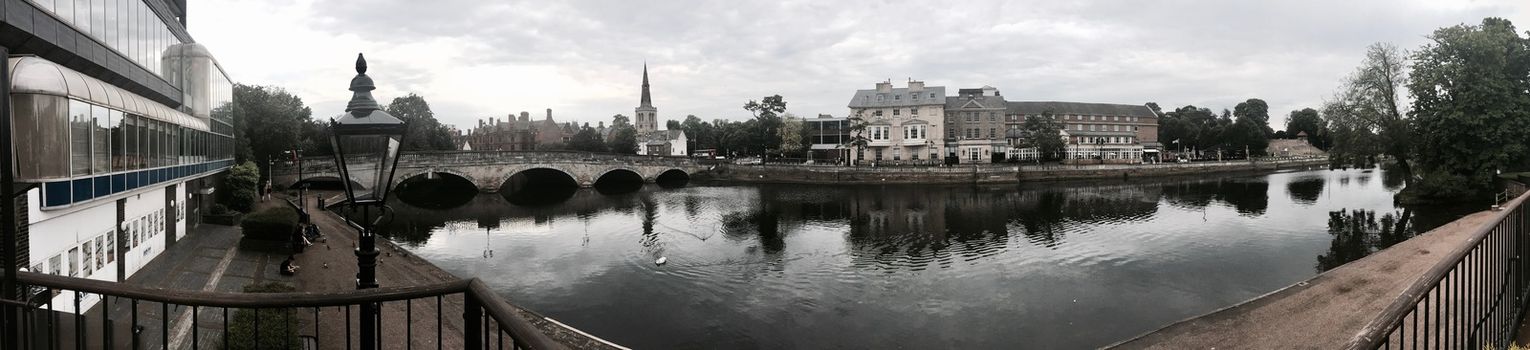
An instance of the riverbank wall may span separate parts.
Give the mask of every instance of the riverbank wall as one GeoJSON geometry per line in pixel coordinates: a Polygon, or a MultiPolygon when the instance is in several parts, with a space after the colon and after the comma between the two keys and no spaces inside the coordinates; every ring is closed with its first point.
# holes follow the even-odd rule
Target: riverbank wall
{"type": "Polygon", "coordinates": [[[1126,179],[1142,177],[1177,176],[1219,173],[1260,172],[1328,166],[1327,157],[1314,158],[1289,158],[1252,161],[1199,162],[1191,163],[1073,165],[975,165],[940,167],[855,167],[824,165],[782,165],[778,164],[752,165],[722,164],[698,179],[706,181],[756,183],[853,184],[1001,184],[1023,182],[1104,179],[1126,179]]]}

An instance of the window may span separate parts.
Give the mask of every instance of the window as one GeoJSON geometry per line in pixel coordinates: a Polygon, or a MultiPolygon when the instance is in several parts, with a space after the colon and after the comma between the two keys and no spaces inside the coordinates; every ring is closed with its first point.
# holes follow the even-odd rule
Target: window
{"type": "Polygon", "coordinates": [[[68,253],[69,265],[68,276],[75,277],[79,275],[79,247],[72,247],[68,253]]]}
{"type": "Polygon", "coordinates": [[[94,270],[94,254],[93,245],[91,241],[88,240],[81,245],[82,257],[82,265],[81,276],[89,276],[94,270]]]}
{"type": "Polygon", "coordinates": [[[901,109],[894,109],[892,110],[892,114],[893,116],[897,116],[901,115],[901,109]]]}
{"type": "Polygon", "coordinates": [[[873,116],[879,117],[883,115],[882,111],[880,110],[876,110],[874,111],[873,112],[873,116]]]}
{"type": "Polygon", "coordinates": [[[916,116],[918,115],[917,108],[910,108],[909,110],[909,114],[912,116],[916,116]]]}
{"type": "Polygon", "coordinates": [[[897,148],[894,148],[892,153],[893,159],[894,160],[901,160],[901,149],[897,148]]]}
{"type": "Polygon", "coordinates": [[[882,102],[884,98],[884,96],[879,94],[878,96],[877,94],[877,102],[882,102]]]}
{"type": "Polygon", "coordinates": [[[878,160],[882,160],[883,158],[883,150],[882,148],[878,148],[874,150],[874,158],[872,159],[878,160]]]}
{"type": "Polygon", "coordinates": [[[989,138],[995,138],[996,133],[996,129],[994,128],[989,128],[988,137],[989,138]]]}
{"type": "Polygon", "coordinates": [[[90,132],[93,124],[90,120],[91,113],[89,104],[76,100],[69,100],[68,106],[70,130],[70,175],[77,176],[88,175],[91,169],[90,150],[91,139],[90,132]]]}
{"type": "Polygon", "coordinates": [[[911,93],[912,97],[912,99],[917,100],[918,100],[920,95],[917,93],[911,93]]]}
{"type": "Polygon", "coordinates": [[[929,96],[929,98],[933,99],[936,98],[936,94],[934,93],[930,93],[929,96]]]}
{"type": "Polygon", "coordinates": [[[93,173],[98,174],[103,174],[111,171],[111,164],[110,160],[111,148],[111,135],[110,131],[112,123],[110,118],[111,112],[107,108],[99,106],[91,106],[92,133],[91,144],[93,158],[92,167],[93,173]]]}
{"type": "Polygon", "coordinates": [[[55,275],[62,275],[62,255],[55,255],[49,259],[49,268],[48,273],[55,275]]]}
{"type": "Polygon", "coordinates": [[[894,95],[894,100],[901,100],[901,95],[894,95]]]}
{"type": "Polygon", "coordinates": [[[989,121],[997,121],[997,113],[993,112],[990,112],[989,115],[989,121]]]}

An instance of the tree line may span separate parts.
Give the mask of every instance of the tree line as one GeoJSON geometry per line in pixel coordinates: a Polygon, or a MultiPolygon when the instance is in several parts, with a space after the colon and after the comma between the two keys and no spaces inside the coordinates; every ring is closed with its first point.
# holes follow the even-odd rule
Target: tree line
{"type": "MultiPolygon", "coordinates": [[[[279,87],[236,84],[233,89],[234,101],[229,107],[233,118],[236,143],[235,157],[238,163],[252,162],[259,166],[262,177],[269,172],[267,161],[288,159],[293,156],[287,152],[295,150],[308,157],[332,155],[328,118],[313,118],[311,109],[298,97],[279,87]]],[[[424,97],[411,93],[394,99],[383,109],[409,124],[402,147],[408,150],[456,150],[450,129],[438,121],[424,97]]]]}
{"type": "Polygon", "coordinates": [[[1332,157],[1337,162],[1360,164],[1382,160],[1409,180],[1400,198],[1405,201],[1435,201],[1477,198],[1493,192],[1494,174],[1530,169],[1530,88],[1530,39],[1521,36],[1510,21],[1500,18],[1486,18],[1476,25],[1463,24],[1436,29],[1422,47],[1406,52],[1387,42],[1370,45],[1364,59],[1322,107],[1322,117],[1333,138],[1332,157]]]}

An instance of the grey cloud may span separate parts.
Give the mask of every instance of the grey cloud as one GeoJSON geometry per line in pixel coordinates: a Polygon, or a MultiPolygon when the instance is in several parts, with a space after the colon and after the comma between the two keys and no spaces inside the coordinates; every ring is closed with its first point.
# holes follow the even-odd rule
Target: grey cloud
{"type": "MultiPolygon", "coordinates": [[[[570,91],[569,100],[544,103],[573,105],[565,115],[592,122],[617,113],[629,114],[636,100],[639,64],[645,59],[653,65],[656,102],[665,118],[677,119],[691,113],[707,118],[746,115],[739,107],[746,100],[779,92],[797,115],[844,114],[844,100],[854,91],[885,79],[913,78],[954,87],[997,85],[1011,98],[1136,103],[1155,101],[1168,108],[1193,103],[1220,109],[1252,96],[1267,99],[1276,113],[1316,104],[1358,62],[1365,45],[1381,40],[1415,48],[1432,29],[1493,16],[1511,16],[1525,6],[1506,1],[1455,12],[1430,7],[1425,2],[1296,0],[1292,1],[971,1],[955,3],[916,1],[835,2],[831,1],[444,1],[368,0],[315,3],[319,29],[360,36],[369,41],[398,44],[443,37],[462,38],[474,43],[474,53],[460,58],[463,64],[552,64],[573,78],[633,87],[632,98],[587,98],[570,91]]],[[[400,84],[425,87],[429,69],[404,72],[400,84]]],[[[500,115],[538,106],[508,106],[502,111],[474,111],[464,105],[456,113],[500,115]]]]}

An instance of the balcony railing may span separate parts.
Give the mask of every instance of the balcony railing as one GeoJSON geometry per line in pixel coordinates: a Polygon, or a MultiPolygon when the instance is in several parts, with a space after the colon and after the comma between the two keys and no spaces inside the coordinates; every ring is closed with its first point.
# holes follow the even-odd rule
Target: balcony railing
{"type": "Polygon", "coordinates": [[[1348,348],[1355,349],[1389,349],[1448,348],[1471,349],[1489,348],[1504,349],[1515,339],[1526,310],[1526,302],[1530,288],[1530,257],[1530,237],[1526,237],[1530,218],[1523,205],[1528,195],[1522,195],[1506,203],[1491,219],[1496,224],[1484,226],[1469,236],[1466,248],[1451,252],[1442,263],[1429,270],[1377,318],[1360,331],[1348,348]]]}
{"type": "Polygon", "coordinates": [[[380,288],[334,293],[237,293],[172,290],[140,287],[118,283],[26,272],[20,272],[17,279],[40,295],[34,302],[0,301],[0,307],[21,309],[21,349],[139,348],[144,346],[172,349],[171,329],[189,327],[190,336],[177,349],[189,344],[191,349],[216,348],[319,348],[333,348],[342,343],[348,349],[359,342],[356,311],[363,307],[376,307],[380,309],[377,344],[384,348],[410,349],[427,343],[438,349],[459,347],[469,349],[563,349],[563,345],[554,341],[517,313],[514,308],[476,278],[422,286],[380,288]],[[54,295],[72,295],[77,308],[81,293],[100,294],[99,312],[75,313],[55,312],[54,295]],[[232,325],[240,332],[253,332],[254,337],[230,337],[231,314],[238,310],[257,310],[253,325],[232,325]],[[223,337],[208,345],[202,333],[208,313],[221,314],[223,337]],[[294,328],[300,321],[312,321],[312,334],[300,339],[307,345],[289,344],[293,337],[271,337],[274,332],[298,333],[294,328]],[[158,325],[140,321],[140,311],[158,314],[158,325]],[[283,321],[276,325],[260,323],[274,310],[283,321]],[[129,316],[109,312],[113,302],[120,307],[126,302],[129,316]],[[182,317],[171,323],[171,309],[184,313],[189,307],[190,317],[182,317]],[[141,334],[147,327],[157,329],[149,334],[141,334]],[[434,334],[419,332],[415,331],[434,328],[434,334]],[[461,309],[460,315],[443,312],[461,309]],[[121,317],[131,317],[125,325],[121,317]]]}

